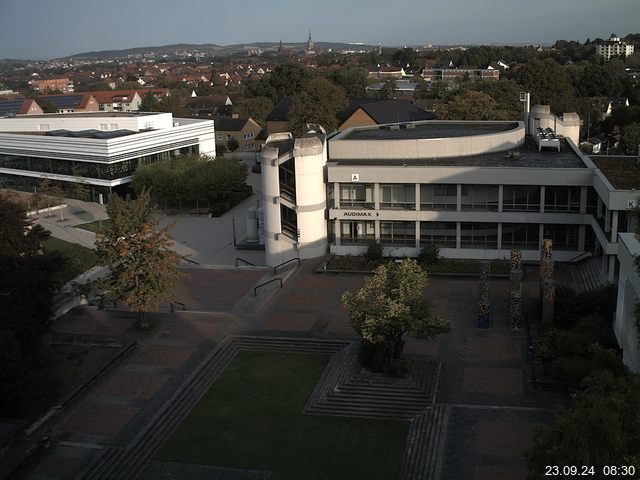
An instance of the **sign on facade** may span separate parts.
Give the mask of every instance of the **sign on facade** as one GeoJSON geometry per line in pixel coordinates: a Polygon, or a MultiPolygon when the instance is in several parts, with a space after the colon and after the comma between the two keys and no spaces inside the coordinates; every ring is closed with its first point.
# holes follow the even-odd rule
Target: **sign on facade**
{"type": "Polygon", "coordinates": [[[355,173],[351,175],[351,181],[354,182],[358,182],[359,180],[359,174],[355,173]]]}

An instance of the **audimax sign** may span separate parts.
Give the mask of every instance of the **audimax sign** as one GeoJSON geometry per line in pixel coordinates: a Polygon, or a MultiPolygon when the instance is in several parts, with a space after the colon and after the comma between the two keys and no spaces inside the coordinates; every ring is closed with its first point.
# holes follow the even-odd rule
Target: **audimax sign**
{"type": "Polygon", "coordinates": [[[379,216],[379,213],[375,212],[367,211],[346,211],[344,212],[343,213],[343,217],[364,217],[366,218],[371,217],[375,217],[379,216]]]}

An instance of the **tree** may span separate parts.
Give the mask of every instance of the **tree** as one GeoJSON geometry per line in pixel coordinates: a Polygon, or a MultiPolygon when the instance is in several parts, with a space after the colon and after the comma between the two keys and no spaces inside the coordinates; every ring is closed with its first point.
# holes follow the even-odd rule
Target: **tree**
{"type": "Polygon", "coordinates": [[[638,151],[640,144],[640,123],[636,122],[626,126],[622,128],[621,133],[620,143],[620,147],[626,154],[631,155],[636,155],[640,152],[638,151]]]}
{"type": "Polygon", "coordinates": [[[604,369],[595,372],[588,378],[583,381],[584,390],[578,393],[570,407],[560,410],[556,415],[552,424],[536,432],[534,446],[526,455],[529,468],[534,479],[544,479],[546,465],[570,466],[575,465],[585,465],[594,466],[597,472],[602,472],[602,467],[610,465],[632,465],[637,466],[640,462],[640,380],[638,376],[628,373],[618,375],[614,372],[604,369]]]}
{"type": "Polygon", "coordinates": [[[318,77],[311,80],[306,86],[303,92],[298,95],[294,98],[294,104],[289,114],[289,123],[291,131],[296,135],[305,134],[307,124],[312,123],[316,123],[321,125],[329,132],[335,130],[338,124],[337,114],[346,108],[346,97],[342,88],[335,85],[325,78],[318,77]]]}
{"type": "Polygon", "coordinates": [[[268,82],[274,90],[276,97],[272,99],[276,102],[287,96],[294,96],[298,94],[304,89],[311,77],[310,72],[302,65],[295,63],[286,63],[276,67],[270,75],[266,76],[268,82]]]}
{"type": "Polygon", "coordinates": [[[343,88],[347,97],[351,98],[356,97],[366,97],[366,89],[368,82],[368,71],[361,67],[356,65],[348,65],[334,71],[331,76],[331,80],[337,85],[343,88]]]}
{"type": "Polygon", "coordinates": [[[183,117],[186,115],[183,106],[179,91],[173,90],[169,96],[163,98],[159,105],[159,110],[157,111],[172,113],[173,117],[183,117]]]}
{"type": "Polygon", "coordinates": [[[551,110],[556,113],[572,112],[575,111],[575,92],[566,69],[551,59],[544,60],[535,60],[528,62],[519,68],[515,75],[515,79],[525,90],[531,92],[531,100],[533,104],[541,104],[550,105],[551,110]]]}
{"type": "Polygon", "coordinates": [[[390,99],[394,98],[397,89],[397,85],[395,79],[387,79],[378,93],[379,94],[379,98],[384,99],[390,99]]]}
{"type": "Polygon", "coordinates": [[[355,331],[362,336],[360,355],[361,362],[366,366],[391,373],[398,373],[402,368],[400,359],[406,335],[416,338],[431,338],[450,331],[449,321],[432,313],[430,303],[424,298],[424,291],[427,285],[427,274],[414,259],[405,259],[400,264],[392,263],[379,266],[370,277],[365,278],[363,287],[355,293],[345,292],[342,297],[342,304],[348,310],[351,324],[355,331]]]}
{"type": "Polygon", "coordinates": [[[260,125],[264,127],[266,117],[271,111],[274,105],[270,98],[261,96],[257,96],[255,97],[241,99],[234,107],[235,111],[242,117],[250,117],[260,125]]]}
{"type": "Polygon", "coordinates": [[[121,301],[138,314],[140,327],[148,328],[144,314],[159,309],[160,302],[169,300],[178,280],[181,275],[178,269],[181,257],[170,249],[174,243],[169,234],[170,225],[158,230],[155,210],[150,203],[149,191],[144,189],[135,201],[112,195],[107,206],[107,212],[111,221],[105,222],[96,235],[96,251],[99,262],[109,268],[110,272],[106,278],[99,280],[97,284],[104,292],[104,300],[121,301]]]}
{"type": "Polygon", "coordinates": [[[138,110],[145,112],[155,112],[160,111],[159,103],[155,95],[151,92],[147,92],[143,97],[138,110]]]}
{"type": "Polygon", "coordinates": [[[239,147],[239,141],[233,136],[232,136],[228,139],[226,147],[229,152],[235,152],[239,147]]]}
{"type": "Polygon", "coordinates": [[[497,103],[492,97],[484,93],[471,90],[457,96],[454,100],[443,106],[438,110],[438,116],[440,119],[453,120],[506,120],[511,119],[504,113],[499,111],[497,103]]]}
{"type": "Polygon", "coordinates": [[[417,54],[413,48],[403,48],[395,51],[392,55],[392,61],[395,66],[406,68],[408,66],[415,66],[417,59],[417,54]]]}

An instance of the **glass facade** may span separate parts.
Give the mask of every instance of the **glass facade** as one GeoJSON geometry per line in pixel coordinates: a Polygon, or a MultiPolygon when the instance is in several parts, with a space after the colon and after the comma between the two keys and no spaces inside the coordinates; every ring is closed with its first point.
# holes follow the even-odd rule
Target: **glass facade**
{"type": "Polygon", "coordinates": [[[498,224],[494,223],[483,223],[461,222],[461,248],[497,249],[497,234],[498,224]]]}
{"type": "Polygon", "coordinates": [[[399,221],[380,221],[380,244],[386,245],[415,246],[416,240],[416,226],[415,222],[399,221]]]}
{"type": "Polygon", "coordinates": [[[539,248],[539,224],[518,224],[502,223],[502,249],[509,249],[536,250],[539,248]]]}
{"type": "Polygon", "coordinates": [[[443,248],[456,248],[456,222],[420,222],[420,246],[431,245],[443,248]]]}
{"type": "Polygon", "coordinates": [[[281,204],[280,206],[281,216],[281,230],[283,234],[296,241],[298,240],[297,216],[295,211],[281,204]]]}
{"type": "Polygon", "coordinates": [[[571,187],[562,186],[558,187],[545,187],[545,212],[562,212],[579,213],[580,207],[580,187],[571,187]]]}
{"type": "Polygon", "coordinates": [[[525,212],[529,211],[536,212],[540,212],[540,195],[541,191],[540,186],[517,186],[505,185],[503,188],[503,211],[521,211],[525,212]]]}
{"type": "Polygon", "coordinates": [[[105,180],[114,180],[132,176],[138,166],[150,164],[165,160],[170,160],[185,155],[198,153],[198,146],[190,146],[159,153],[134,158],[117,162],[90,162],[56,159],[32,156],[20,156],[5,154],[0,154],[0,168],[39,172],[44,175],[55,174],[105,180]]]}
{"type": "Polygon", "coordinates": [[[415,209],[415,184],[380,184],[380,209],[407,209],[411,210],[415,209]]]}
{"type": "Polygon", "coordinates": [[[361,208],[366,209],[373,209],[375,205],[374,200],[374,184],[342,184],[340,187],[340,197],[339,199],[341,208],[353,208],[357,209],[361,208]]]}
{"type": "Polygon", "coordinates": [[[462,185],[462,197],[461,202],[462,210],[471,210],[498,211],[498,202],[499,190],[497,185],[462,185]]]}
{"type": "Polygon", "coordinates": [[[375,221],[342,221],[340,224],[340,240],[342,245],[366,245],[375,242],[375,221]]]}
{"type": "Polygon", "coordinates": [[[544,239],[551,239],[553,243],[553,248],[559,250],[577,250],[578,246],[579,225],[556,225],[544,224],[544,239]]]}
{"type": "Polygon", "coordinates": [[[295,170],[295,159],[290,159],[280,165],[279,166],[279,171],[280,193],[282,197],[294,203],[296,202],[296,193],[295,170]]]}
{"type": "Polygon", "coordinates": [[[421,210],[442,210],[457,211],[457,184],[422,184],[420,187],[420,206],[421,210]]]}

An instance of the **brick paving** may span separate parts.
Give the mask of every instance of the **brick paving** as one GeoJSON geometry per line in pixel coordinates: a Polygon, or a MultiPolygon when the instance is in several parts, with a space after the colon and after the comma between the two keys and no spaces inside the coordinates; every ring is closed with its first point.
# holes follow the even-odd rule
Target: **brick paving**
{"type": "MultiPolygon", "coordinates": [[[[339,300],[343,291],[356,289],[363,283],[363,275],[313,274],[317,262],[306,262],[257,314],[232,314],[232,309],[263,275],[261,271],[192,269],[192,275],[177,289],[190,310],[206,310],[219,313],[176,312],[149,315],[157,325],[151,333],[134,330],[135,316],[123,311],[98,311],[94,308],[77,309],[54,324],[56,331],[138,339],[139,348],[85,393],[82,398],[64,410],[50,423],[56,438],[71,441],[126,446],[147,423],[198,364],[228,335],[245,333],[318,337],[356,338],[339,300]]],[[[477,279],[432,277],[426,292],[436,313],[446,316],[452,322],[453,332],[431,340],[408,340],[405,353],[440,361],[442,365],[436,399],[437,405],[447,405],[448,418],[441,479],[525,479],[526,473],[522,453],[530,443],[532,429],[550,419],[547,409],[555,404],[555,397],[533,390],[526,374],[527,359],[524,332],[511,332],[508,327],[508,281],[491,279],[492,324],[488,331],[478,329],[474,312],[477,299],[477,279]]],[[[78,447],[54,448],[33,470],[33,475],[45,475],[50,479],[74,478],[95,454],[95,449],[78,447]],[[47,471],[46,466],[65,461],[71,452],[74,459],[64,472],[47,471]]],[[[537,295],[536,276],[527,271],[523,290],[531,296],[537,295]]]]}

